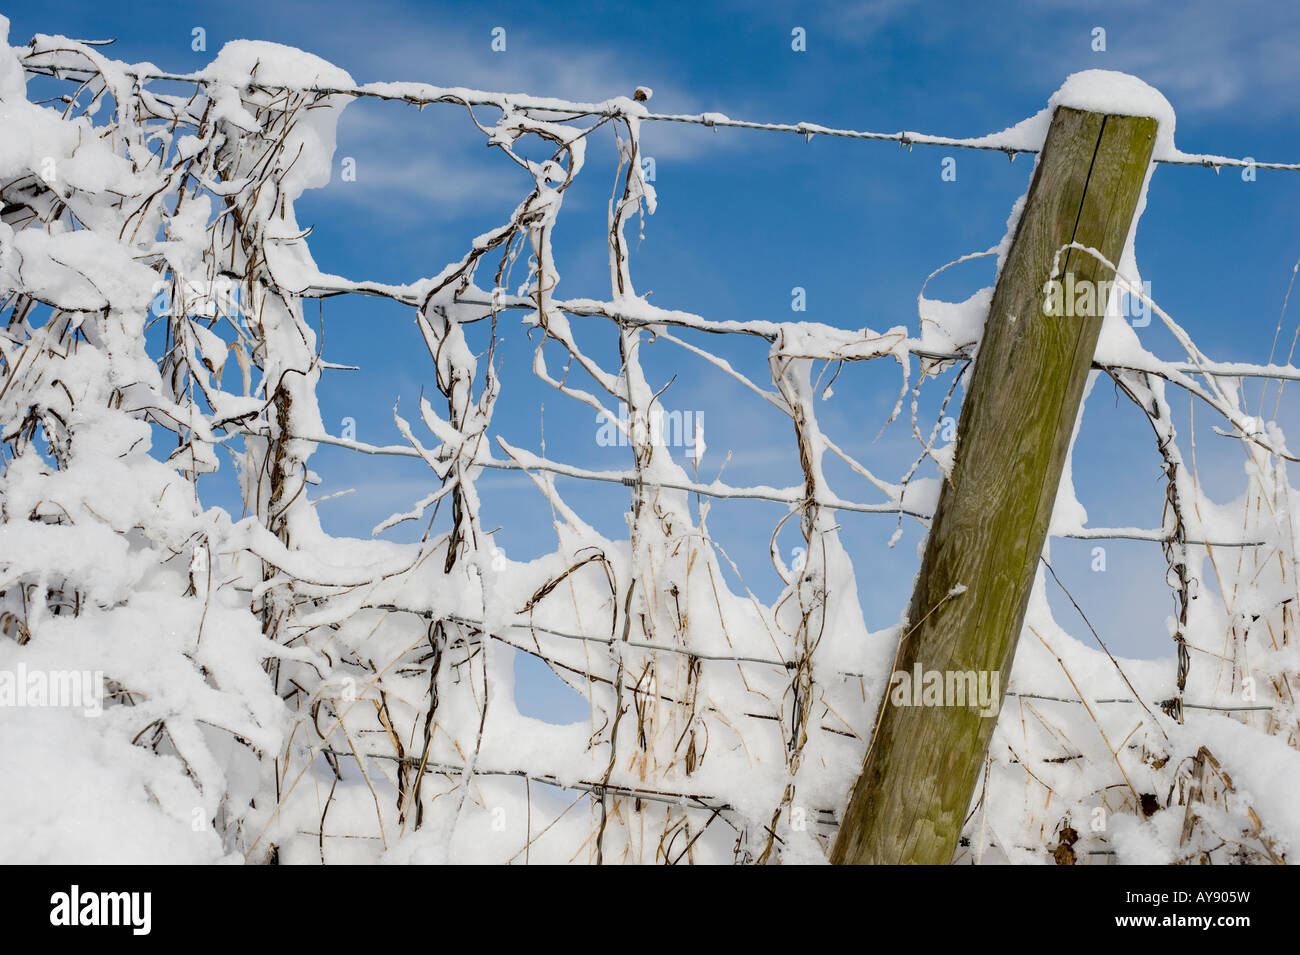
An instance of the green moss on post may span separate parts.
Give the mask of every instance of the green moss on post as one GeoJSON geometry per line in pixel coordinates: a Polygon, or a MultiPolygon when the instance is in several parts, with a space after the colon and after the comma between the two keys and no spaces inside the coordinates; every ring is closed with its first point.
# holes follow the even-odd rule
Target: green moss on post
{"type": "MultiPolygon", "coordinates": [[[[910,629],[899,650],[895,671],[970,671],[998,676],[998,687],[1005,688],[1106,305],[1104,294],[1087,315],[1076,313],[1083,291],[1115,276],[1093,256],[1072,248],[1060,253],[1059,268],[1066,295],[1045,311],[1045,288],[1059,249],[1076,242],[1117,263],[1130,228],[1155,141],[1156,119],[1091,113],[1061,106],[1054,116],[1013,242],[1000,275],[962,412],[952,476],[942,489],[908,615],[910,629]],[[961,584],[966,591],[948,597],[961,584]]],[[[997,716],[981,716],[978,705],[898,706],[886,699],[875,736],[841,823],[831,859],[837,864],[946,864],[951,862],[985,757],[997,716]]]]}

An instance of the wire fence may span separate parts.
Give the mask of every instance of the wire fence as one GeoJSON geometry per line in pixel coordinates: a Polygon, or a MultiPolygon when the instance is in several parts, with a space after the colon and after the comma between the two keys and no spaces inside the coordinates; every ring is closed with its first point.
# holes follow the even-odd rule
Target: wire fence
{"type": "MultiPolygon", "coordinates": [[[[909,150],[916,145],[1001,152],[1013,160],[1018,155],[1037,155],[1039,148],[998,141],[997,135],[977,138],[944,136],[905,131],[890,133],[829,127],[810,122],[776,123],[734,119],[721,113],[681,114],[653,113],[633,98],[621,97],[596,103],[582,103],[553,98],[439,87],[430,84],[385,82],[343,87],[310,85],[294,86],[257,82],[255,77],[248,88],[277,93],[376,99],[403,102],[421,108],[437,104],[491,107],[527,115],[539,114],[568,121],[592,117],[616,120],[632,119],[642,122],[660,122],[717,128],[786,133],[802,136],[809,141],[818,136],[878,142],[894,142],[909,150]]],[[[1300,163],[1271,162],[1209,154],[1182,154],[1155,157],[1156,164],[1194,166],[1219,170],[1223,168],[1249,168],[1300,172],[1300,163]]],[[[95,72],[53,55],[46,61],[29,58],[24,65],[29,73],[65,79],[93,80],[95,72]]],[[[125,68],[121,74],[137,82],[177,82],[201,85],[208,81],[203,72],[172,73],[125,68]]],[[[114,41],[89,41],[91,45],[103,45],[114,41]]]]}
{"type": "MultiPolygon", "coordinates": [[[[885,691],[880,667],[850,666],[862,649],[840,635],[866,636],[854,595],[836,587],[852,579],[833,516],[839,511],[930,521],[930,509],[904,503],[916,467],[936,452],[937,421],[926,438],[917,420],[915,395],[940,370],[978,360],[972,350],[938,351],[900,325],[881,334],[799,322],[714,321],[688,311],[653,307],[634,293],[624,226],[656,200],[640,166],[643,124],[667,123],[1019,154],[1039,151],[997,136],[969,139],[651,112],[632,97],[589,103],[405,83],[284,85],[261,77],[257,63],[238,81],[221,72],[170,73],[107,61],[94,44],[39,36],[22,60],[27,73],[79,84],[63,101],[70,116],[82,97],[114,99],[116,135],[143,144],[168,129],[158,195],[209,195],[223,211],[206,228],[208,283],[229,270],[250,306],[251,324],[183,308],[168,315],[170,398],[132,409],[178,434],[173,463],[197,480],[199,463],[234,436],[245,437],[245,502],[256,526],[188,542],[177,554],[206,545],[271,641],[323,654],[331,665],[275,663],[276,692],[297,709],[297,741],[275,754],[273,810],[239,823],[242,851],[291,851],[276,819],[323,844],[342,763],[352,759],[375,803],[368,832],[354,803],[336,810],[348,838],[389,841],[389,833],[464,822],[466,801],[492,816],[484,779],[504,776],[588,794],[591,819],[565,847],[593,859],[771,861],[802,839],[797,813],[813,798],[811,838],[824,841],[839,815],[823,802],[857,769],[885,691]],[[494,146],[535,182],[505,224],[473,240],[462,259],[407,285],[345,280],[283,268],[284,249],[307,245],[286,201],[269,208],[257,197],[263,184],[285,194],[295,123],[361,98],[460,106],[494,146]],[[406,445],[375,445],[322,432],[316,394],[320,370],[351,368],[322,359],[301,302],[343,295],[379,297],[413,308],[446,410],[420,409],[431,447],[398,417],[406,445]],[[805,480],[786,488],[693,481],[654,441],[652,416],[658,397],[639,360],[648,332],[701,358],[788,417],[805,480]],[[539,345],[534,374],[568,399],[602,415],[627,435],[632,467],[618,471],[575,467],[492,440],[492,410],[501,388],[492,353],[502,315],[518,311],[585,376],[582,385],[549,370],[539,345]],[[305,530],[307,459],[315,445],[425,461],[437,479],[435,491],[385,524],[431,516],[424,537],[409,550],[374,549],[340,563],[305,530]],[[473,481],[482,468],[526,473],[562,524],[583,526],[553,478],[626,486],[631,498],[629,539],[617,542],[576,534],[549,559],[498,571],[473,481]],[[879,360],[897,363],[912,397],[918,459],[901,483],[882,480],[819,429],[810,369],[879,360]],[[553,298],[557,272],[550,234],[568,186],[583,169],[590,133],[606,124],[617,128],[619,185],[610,200],[610,300],[553,298]],[[773,605],[724,591],[723,566],[736,567],[704,526],[702,499],[766,501],[786,505],[800,527],[808,562],[789,567],[771,550],[785,589],[773,605]],[[584,733],[532,734],[530,754],[502,742],[520,727],[499,720],[488,702],[507,680],[488,643],[534,656],[586,698],[592,715],[584,733]],[[261,384],[226,394],[192,340],[195,326],[248,339],[247,365],[262,370],[261,384]],[[762,383],[669,330],[756,338],[768,343],[770,380],[762,383]],[[603,319],[618,332],[620,365],[608,368],[585,352],[568,318],[603,319]],[[883,493],[876,504],[843,499],[830,489],[819,462],[828,453],[883,493]],[[492,607],[482,583],[494,572],[515,577],[524,606],[492,607]],[[257,125],[249,130],[208,115],[230,93],[257,125]],[[555,147],[549,162],[526,160],[514,146],[528,136],[555,147]],[[323,812],[310,807],[299,782],[324,779],[330,790],[323,812]],[[528,294],[502,292],[511,269],[526,259],[528,294]],[[486,363],[467,346],[467,331],[489,326],[486,363]],[[150,83],[193,85],[193,96],[148,90],[150,83]],[[479,288],[475,270],[495,259],[491,289],[479,288]],[[775,724],[776,734],[760,737],[745,724],[775,724]],[[495,123],[480,120],[479,107],[499,110],[495,123]],[[175,153],[181,130],[198,142],[175,153]],[[664,809],[648,825],[643,802],[664,809]],[[719,818],[735,838],[712,835],[719,818]],[[387,787],[369,777],[377,759],[387,787]],[[447,530],[431,533],[442,508],[447,530]],[[320,811],[314,833],[302,820],[320,811]]],[[[1290,456],[1240,402],[1241,379],[1300,380],[1293,364],[1215,362],[1200,352],[1170,315],[1150,303],[1187,352],[1186,360],[1098,364],[1152,420],[1170,491],[1160,528],[1078,527],[1057,536],[1156,542],[1166,547],[1172,589],[1185,617],[1191,596],[1188,547],[1257,551],[1251,571],[1278,555],[1278,538],[1247,524],[1235,540],[1189,532],[1198,498],[1177,452],[1162,384],[1182,388],[1222,416],[1261,474],[1290,456]]],[[[1185,709],[1280,714],[1277,704],[1183,701],[1188,674],[1186,629],[1178,630],[1177,716],[1185,709]]],[[[1146,705],[1139,696],[1064,695],[1017,686],[1003,695],[1031,703],[1146,705]]],[[[1297,171],[1300,165],[1181,153],[1157,164],[1297,171]]],[[[122,205],[121,235],[156,199],[145,195],[122,205]]],[[[159,277],[178,287],[190,278],[158,259],[159,277]]],[[[1040,717],[1052,746],[1069,734],[1040,717]]],[[[527,839],[517,855],[535,844],[529,791],[527,839]]]]}

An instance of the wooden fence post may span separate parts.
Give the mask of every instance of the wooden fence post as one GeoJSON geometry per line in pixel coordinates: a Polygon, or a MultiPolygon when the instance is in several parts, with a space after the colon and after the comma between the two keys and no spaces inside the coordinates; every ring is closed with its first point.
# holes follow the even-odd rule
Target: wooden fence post
{"type": "MultiPolygon", "coordinates": [[[[894,673],[940,672],[946,688],[959,682],[947,675],[971,671],[1005,688],[1108,298],[1095,294],[1115,277],[1094,256],[1072,248],[1059,254],[1060,294],[1049,305],[1045,290],[1057,251],[1075,241],[1117,263],[1128,234],[1154,145],[1158,122],[1151,118],[1112,115],[1061,107],[1054,114],[1020,221],[999,277],[963,407],[951,480],[944,483],[928,538],[894,673]]],[[[836,864],[950,864],[986,757],[997,715],[981,716],[978,705],[954,705],[951,692],[941,705],[896,705],[887,694],[874,737],[844,814],[831,857],[836,864]]]]}

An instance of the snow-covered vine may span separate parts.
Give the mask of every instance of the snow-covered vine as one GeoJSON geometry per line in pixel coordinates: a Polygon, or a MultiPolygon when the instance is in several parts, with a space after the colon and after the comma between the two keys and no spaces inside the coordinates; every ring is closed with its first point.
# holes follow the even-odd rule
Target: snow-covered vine
{"type": "MultiPolygon", "coordinates": [[[[588,104],[396,83],[361,85],[325,60],[277,44],[235,41],[201,72],[181,77],[111,60],[90,44],[46,35],[10,48],[0,19],[0,272],[4,325],[0,333],[0,670],[88,674],[103,710],[1,708],[0,857],[84,860],[70,817],[102,829],[93,851],[104,860],[762,862],[821,861],[875,725],[901,629],[869,633],[835,513],[845,509],[926,520],[934,497],[910,482],[922,459],[943,455],[918,427],[916,393],[953,361],[975,359],[986,294],[954,307],[922,298],[922,332],[847,330],[805,322],[722,322],[652,305],[635,291],[628,231],[657,208],[641,162],[643,96],[588,104]],[[524,170],[531,185],[510,215],[433,276],[394,286],[320,272],[294,202],[329,181],[338,115],[360,95],[461,110],[498,156],[524,170]],[[642,353],[670,344],[691,351],[783,413],[804,480],[790,489],[703,483],[672,459],[655,437],[659,395],[642,353]],[[381,448],[327,433],[317,399],[332,370],[304,303],[346,292],[376,295],[407,305],[429,356],[417,421],[393,410],[405,446],[381,448]],[[627,432],[629,468],[592,473],[513,446],[494,431],[493,412],[506,381],[493,349],[510,321],[536,341],[532,372],[555,392],[627,432]],[[414,544],[330,537],[308,495],[319,444],[423,460],[430,490],[375,528],[427,519],[430,529],[414,544]],[[897,484],[881,479],[821,430],[819,363],[839,370],[876,359],[902,373],[896,416],[910,392],[919,459],[897,484]],[[608,210],[609,297],[561,299],[555,239],[567,189],[588,165],[596,128],[614,128],[616,179],[608,210]],[[749,497],[783,502],[804,543],[793,565],[771,550],[784,589],[770,605],[730,587],[732,561],[708,533],[710,500],[749,497]],[[530,563],[509,561],[495,545],[476,482],[486,468],[524,471],[555,516],[556,550],[530,563]],[[513,697],[515,654],[532,654],[589,701],[590,720],[560,727],[520,716],[513,697]],[[626,540],[600,535],[559,491],[557,476],[626,484],[631,499],[626,540]],[[749,335],[769,342],[767,383],[673,333],[749,335]],[[199,478],[230,465],[238,473],[243,515],[203,505],[199,478]],[[828,451],[883,499],[864,505],[836,494],[822,465],[828,451]],[[601,364],[575,317],[614,324],[618,363],[601,364]],[[68,89],[56,106],[29,102],[27,82],[52,75],[68,89]]],[[[1226,766],[1242,750],[1280,752],[1298,779],[1295,702],[1296,505],[1280,431],[1245,415],[1228,375],[1205,384],[1112,334],[1098,359],[1153,424],[1170,491],[1162,534],[1178,608],[1174,642],[1183,656],[1225,633],[1224,652],[1178,668],[1116,660],[1071,638],[1050,619],[1040,579],[969,836],[1013,859],[1048,861],[1092,847],[1138,861],[1183,855],[1283,857],[1300,824],[1247,761],[1248,798],[1226,766]],[[1249,456],[1250,494],[1220,509],[1198,489],[1171,425],[1165,383],[1188,388],[1238,431],[1249,456]],[[1246,681],[1257,682],[1268,716],[1197,718],[1182,700],[1225,701],[1246,681]],[[1233,523],[1263,544],[1225,554],[1201,542],[1233,523]],[[1211,607],[1197,589],[1208,558],[1229,601],[1211,607]],[[1125,820],[1078,837],[1095,807],[1125,820]],[[1105,695],[1131,695],[1133,706],[1102,713],[1105,695]]]]}

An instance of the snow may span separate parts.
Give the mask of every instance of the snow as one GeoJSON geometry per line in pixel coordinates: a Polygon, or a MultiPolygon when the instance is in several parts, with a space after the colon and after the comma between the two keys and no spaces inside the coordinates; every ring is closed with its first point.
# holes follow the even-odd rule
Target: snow
{"type": "Polygon", "coordinates": [[[941,353],[972,353],[982,335],[984,323],[988,313],[994,290],[992,286],[978,290],[961,303],[950,303],[924,297],[924,291],[918,295],[918,314],[920,321],[920,349],[941,353]]]}
{"type": "MultiPolygon", "coordinates": [[[[0,17],[0,183],[31,179],[34,217],[0,227],[0,283],[35,304],[0,335],[0,413],[8,450],[0,480],[0,673],[91,674],[102,706],[6,706],[0,742],[0,844],[13,862],[280,862],[655,861],[689,851],[689,861],[820,863],[868,744],[904,628],[870,629],[838,517],[846,509],[929,516],[958,446],[914,434],[941,474],[885,481],[850,459],[817,417],[832,393],[819,364],[877,361],[902,373],[896,416],[911,389],[914,353],[977,355],[992,288],[952,304],[918,295],[918,328],[850,329],[803,321],[716,321],[636,294],[626,226],[653,214],[658,200],[639,163],[644,105],[625,96],[593,104],[413,83],[365,84],[316,56],[274,43],[234,40],[192,76],[195,98],[153,97],[167,122],[144,122],[129,106],[148,92],[150,64],[120,64],[69,38],[38,37],[30,49],[112,93],[114,115],[57,111],[28,102],[22,65],[0,17]],[[294,203],[330,181],[339,113],[358,96],[497,106],[501,116],[481,129],[492,152],[527,172],[528,191],[503,224],[470,240],[462,257],[408,284],[356,282],[318,270],[294,203]],[[755,380],[725,359],[679,340],[774,408],[797,442],[797,484],[740,486],[690,475],[650,434],[659,400],[642,353],[671,329],[751,336],[764,349],[755,380]],[[406,444],[383,448],[327,433],[317,396],[323,368],[303,292],[364,291],[410,306],[431,359],[418,414],[393,415],[406,444]],[[626,428],[634,454],[626,470],[584,468],[536,454],[496,433],[500,364],[475,336],[489,313],[506,334],[508,314],[587,375],[578,386],[536,347],[533,374],[584,410],[626,428]],[[561,298],[551,232],[563,213],[566,183],[583,172],[593,115],[616,126],[620,187],[609,206],[609,298],[561,298]],[[400,501],[369,541],[328,536],[307,493],[318,443],[427,464],[427,494],[400,501]],[[731,560],[708,534],[709,499],[783,502],[782,526],[802,543],[792,561],[771,543],[781,591],[769,604],[733,580],[731,560]],[[554,525],[554,550],[514,561],[499,550],[476,482],[487,467],[524,473],[554,525]],[[558,727],[520,714],[513,664],[525,653],[541,658],[588,702],[589,718],[558,727]],[[626,537],[598,533],[559,478],[625,485],[631,500],[626,537]],[[203,505],[198,478],[234,460],[243,513],[203,505]],[[475,271],[503,247],[527,247],[515,296],[475,271]],[[397,545],[381,531],[439,508],[456,527],[397,545]],[[618,361],[583,351],[588,332],[570,315],[617,321],[618,361]],[[880,493],[861,505],[827,465],[828,451],[880,493]],[[516,151],[533,134],[556,146],[563,161],[531,162],[516,151]],[[167,331],[165,351],[143,331],[155,317],[167,331]]],[[[1186,790],[1190,763],[1205,746],[1235,781],[1191,848],[1213,854],[1218,836],[1248,830],[1253,852],[1286,851],[1298,837],[1293,705],[1275,688],[1297,669],[1293,646],[1193,666],[1184,695],[1189,704],[1233,701],[1248,673],[1279,716],[1227,716],[1191,709],[1181,725],[1158,710],[1175,691],[1172,661],[1115,660],[1054,622],[1039,575],[996,732],[977,857],[1041,863],[1063,821],[1080,828],[1102,802],[1114,824],[1086,838],[1126,862],[1175,861],[1184,850],[1175,805],[1142,819],[1137,797],[1186,790]]],[[[1171,429],[1159,432],[1188,536],[1253,534],[1295,560],[1294,500],[1275,424],[1254,422],[1216,382],[1199,385],[1144,349],[1111,304],[1098,356],[1195,388],[1250,439],[1242,496],[1215,503],[1190,482],[1171,429]]],[[[1131,76],[1093,70],[1070,77],[1040,114],[979,144],[1037,149],[1057,105],[1157,117],[1159,156],[1175,157],[1173,112],[1160,93],[1131,76]]],[[[1225,633],[1270,627],[1294,584],[1286,564],[1248,557],[1231,604],[1200,593],[1175,631],[1199,650],[1223,646],[1225,633]]],[[[1089,533],[1067,461],[1051,532],[1089,533]]],[[[1143,409],[1168,421],[1165,381],[1124,373],[1143,409]]],[[[1203,576],[1204,548],[1174,543],[1170,562],[1196,580],[1203,576]]],[[[1196,364],[1207,362],[1164,311],[1155,310],[1196,364]]],[[[975,256],[1005,254],[1023,203],[1014,204],[1003,243],[975,256]]],[[[1119,269],[1140,284],[1131,235],[1119,269]]],[[[744,125],[720,113],[701,113],[703,124],[744,125]]]]}
{"type": "Polygon", "coordinates": [[[1118,115],[1151,117],[1159,121],[1153,159],[1183,159],[1189,157],[1174,146],[1175,113],[1168,101],[1159,91],[1135,76],[1116,71],[1093,69],[1071,74],[1052,96],[1043,110],[1003,131],[963,141],[967,144],[1005,149],[1038,150],[1042,147],[1055,110],[1060,107],[1118,115]]]}
{"type": "Polygon", "coordinates": [[[252,82],[268,86],[341,89],[355,86],[354,81],[346,71],[316,56],[293,47],[266,41],[235,40],[225,43],[215,59],[196,75],[209,83],[238,89],[252,82]]]}

